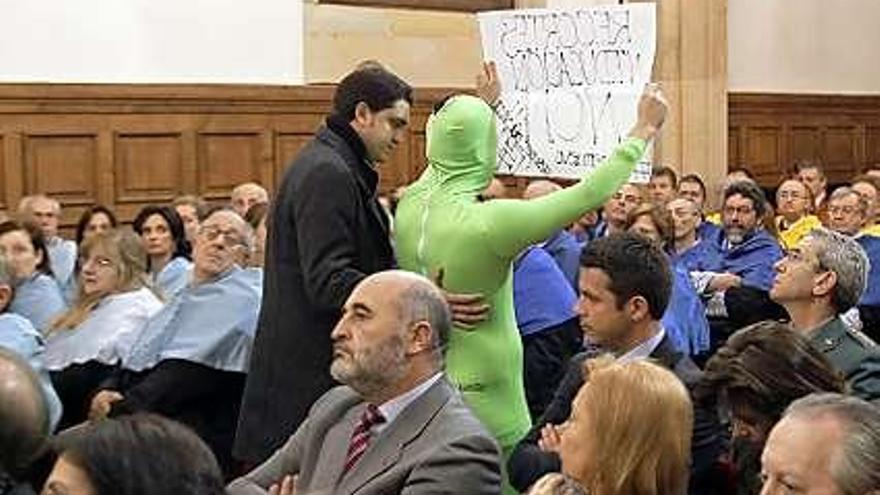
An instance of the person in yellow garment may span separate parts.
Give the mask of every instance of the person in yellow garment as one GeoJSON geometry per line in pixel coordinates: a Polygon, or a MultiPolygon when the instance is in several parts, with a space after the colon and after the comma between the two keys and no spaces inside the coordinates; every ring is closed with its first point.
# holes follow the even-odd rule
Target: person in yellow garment
{"type": "Polygon", "coordinates": [[[460,293],[482,293],[492,308],[488,318],[471,329],[456,327],[451,336],[447,357],[447,373],[466,401],[499,442],[506,457],[531,426],[522,381],[522,350],[513,308],[511,267],[514,259],[524,248],[544,240],[588,211],[599,207],[630,177],[650,140],[656,135],[666,116],[667,105],[658,87],[650,84],[640,98],[637,123],[626,138],[603,163],[585,175],[578,184],[532,201],[502,199],[480,203],[476,198],[491,181],[496,168],[496,118],[492,108],[482,99],[465,95],[451,97],[429,119],[426,132],[428,166],[420,178],[408,188],[398,207],[395,220],[398,262],[401,268],[432,276],[443,273],[442,283],[447,290],[460,293]]]}
{"type": "Polygon", "coordinates": [[[818,217],[812,214],[813,200],[811,190],[798,179],[785,179],[776,191],[776,199],[777,215],[775,220],[778,233],[778,239],[785,249],[790,249],[796,246],[803,237],[822,225],[818,217]]]}

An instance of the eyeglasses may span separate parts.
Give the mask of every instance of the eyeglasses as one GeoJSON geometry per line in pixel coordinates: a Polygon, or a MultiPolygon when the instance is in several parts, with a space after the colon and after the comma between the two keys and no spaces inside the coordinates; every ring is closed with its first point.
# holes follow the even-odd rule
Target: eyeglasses
{"type": "Polygon", "coordinates": [[[108,268],[113,266],[113,262],[110,258],[102,256],[97,256],[93,257],[79,257],[79,263],[80,267],[84,267],[88,264],[92,262],[95,267],[102,268],[108,268]]]}
{"type": "Polygon", "coordinates": [[[853,206],[829,206],[827,210],[829,214],[834,215],[840,214],[851,215],[858,211],[857,207],[853,206]]]}
{"type": "Polygon", "coordinates": [[[782,191],[778,193],[779,199],[805,199],[805,196],[798,192],[792,191],[782,191]]]}
{"type": "Polygon", "coordinates": [[[198,231],[198,235],[209,241],[213,241],[217,239],[222,235],[224,244],[230,247],[234,247],[245,244],[244,240],[238,232],[234,230],[224,230],[214,226],[202,226],[198,231]]]}

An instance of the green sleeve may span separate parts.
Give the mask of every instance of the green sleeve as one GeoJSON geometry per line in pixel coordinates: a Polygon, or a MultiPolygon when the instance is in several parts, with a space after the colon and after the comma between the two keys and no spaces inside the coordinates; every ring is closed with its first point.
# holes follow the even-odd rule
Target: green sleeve
{"type": "Polygon", "coordinates": [[[502,258],[511,258],[527,246],[545,240],[557,230],[570,224],[586,212],[601,207],[630,177],[647,146],[645,140],[630,137],[614,150],[609,157],[580,180],[577,184],[546,196],[531,200],[495,200],[481,205],[484,209],[482,216],[485,221],[486,240],[502,258]]]}

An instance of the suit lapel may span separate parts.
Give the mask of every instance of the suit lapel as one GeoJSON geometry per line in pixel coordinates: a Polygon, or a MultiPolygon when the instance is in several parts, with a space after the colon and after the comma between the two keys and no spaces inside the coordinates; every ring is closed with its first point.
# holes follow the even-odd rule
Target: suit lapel
{"type": "Polygon", "coordinates": [[[654,359],[668,369],[673,370],[681,357],[681,353],[676,350],[668,336],[669,335],[664,335],[657,347],[651,352],[650,357],[654,359]]]}
{"type": "Polygon", "coordinates": [[[354,493],[396,464],[409,444],[420,436],[443,406],[450,400],[454,393],[444,376],[412,403],[404,409],[394,421],[373,440],[359,463],[341,480],[336,493],[354,493]]]}
{"type": "Polygon", "coordinates": [[[327,430],[322,443],[323,447],[314,470],[315,474],[309,485],[315,487],[332,487],[336,485],[341,475],[347,455],[348,446],[355,427],[366,406],[362,401],[355,406],[349,409],[337,423],[327,430]]]}

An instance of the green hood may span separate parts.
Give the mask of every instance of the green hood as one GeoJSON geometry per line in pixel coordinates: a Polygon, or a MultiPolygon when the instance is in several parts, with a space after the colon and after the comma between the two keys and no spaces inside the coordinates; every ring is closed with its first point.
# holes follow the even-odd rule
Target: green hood
{"type": "Polygon", "coordinates": [[[496,121],[494,112],[482,99],[467,95],[460,95],[449,99],[442,108],[430,117],[426,129],[426,151],[428,163],[428,173],[434,181],[444,184],[444,189],[452,193],[477,195],[487,187],[496,169],[497,149],[496,121]]]}

